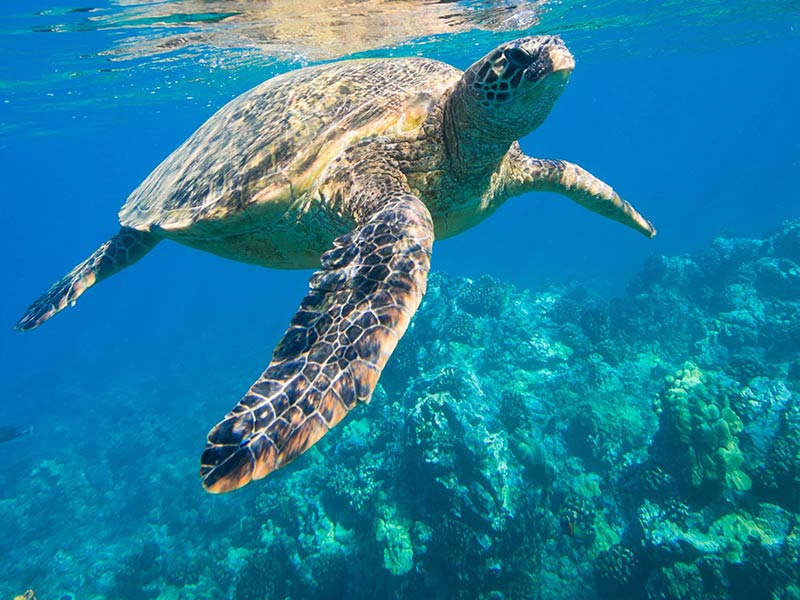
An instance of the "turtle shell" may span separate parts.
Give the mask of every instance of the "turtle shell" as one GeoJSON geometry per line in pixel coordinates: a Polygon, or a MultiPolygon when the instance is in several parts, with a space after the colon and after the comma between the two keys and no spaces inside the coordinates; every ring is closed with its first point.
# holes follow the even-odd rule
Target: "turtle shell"
{"type": "Polygon", "coordinates": [[[166,159],[132,192],[119,214],[121,225],[141,230],[186,233],[199,237],[215,235],[244,220],[235,218],[247,211],[249,220],[279,219],[301,197],[314,189],[326,167],[344,148],[366,137],[400,135],[421,126],[427,111],[460,78],[461,72],[439,61],[414,59],[355,60],[301,69],[274,77],[238,97],[219,110],[166,159]],[[196,225],[214,223],[214,227],[196,225]]]}

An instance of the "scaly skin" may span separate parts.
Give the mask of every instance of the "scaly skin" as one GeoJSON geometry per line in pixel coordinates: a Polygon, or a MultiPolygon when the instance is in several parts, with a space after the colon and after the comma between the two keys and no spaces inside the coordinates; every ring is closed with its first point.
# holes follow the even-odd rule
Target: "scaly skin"
{"type": "Polygon", "coordinates": [[[96,283],[135,263],[155,246],[161,240],[158,236],[126,227],[122,227],[118,233],[98,248],[92,255],[72,269],[69,273],[53,284],[41,297],[31,304],[24,315],[14,326],[19,331],[27,331],[38,326],[68,306],[73,305],[85,291],[96,283]]]}
{"type": "Polygon", "coordinates": [[[501,179],[505,186],[505,192],[510,198],[526,192],[547,191],[561,194],[587,209],[632,228],[649,238],[656,236],[656,228],[629,203],[621,198],[610,186],[579,166],[563,160],[540,159],[524,156],[516,144],[509,153],[507,162],[501,179]]]}
{"type": "Polygon", "coordinates": [[[276,348],[270,365],[231,412],[209,433],[200,471],[205,489],[215,493],[233,490],[284,466],[315,443],[360,402],[369,402],[382,370],[417,309],[425,292],[433,240],[433,225],[427,208],[415,197],[401,188],[380,197],[381,206],[352,232],[334,241],[333,248],[322,256],[322,269],[312,276],[308,292],[290,326],[276,348]]]}

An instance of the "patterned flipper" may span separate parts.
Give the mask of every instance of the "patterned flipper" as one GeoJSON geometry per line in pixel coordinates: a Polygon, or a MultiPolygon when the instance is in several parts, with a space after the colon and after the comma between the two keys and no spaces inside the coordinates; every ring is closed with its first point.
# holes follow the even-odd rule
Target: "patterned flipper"
{"type": "Polygon", "coordinates": [[[27,331],[35,328],[69,305],[73,305],[76,301],[89,287],[121,270],[137,261],[153,248],[160,240],[158,236],[126,227],[122,227],[118,233],[102,245],[88,258],[55,283],[37,300],[29,307],[21,319],[16,323],[15,328],[20,331],[27,331]]]}
{"type": "Polygon", "coordinates": [[[531,191],[548,191],[563,195],[582,206],[605,217],[623,224],[652,239],[656,234],[656,230],[652,223],[646,219],[628,202],[623,199],[607,184],[576,164],[561,160],[542,159],[525,156],[516,145],[510,151],[512,159],[509,163],[506,186],[510,196],[514,196],[531,191]]]}
{"type": "Polygon", "coordinates": [[[383,368],[418,307],[425,291],[433,239],[433,225],[427,208],[415,197],[407,193],[396,193],[353,231],[335,240],[333,247],[322,256],[322,269],[312,276],[308,292],[290,326],[275,350],[270,365],[233,410],[210,431],[200,470],[205,489],[215,494],[234,490],[285,465],[309,448],[342,419],[360,401],[368,403],[383,368]]]}

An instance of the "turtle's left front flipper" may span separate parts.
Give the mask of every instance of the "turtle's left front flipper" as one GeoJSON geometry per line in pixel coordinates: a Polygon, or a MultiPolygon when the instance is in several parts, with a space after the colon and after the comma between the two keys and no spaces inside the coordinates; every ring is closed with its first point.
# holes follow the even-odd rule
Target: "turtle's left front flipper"
{"type": "Polygon", "coordinates": [[[644,218],[631,204],[624,200],[607,184],[576,164],[561,160],[541,159],[525,156],[518,147],[511,150],[504,175],[508,195],[513,196],[529,191],[548,191],[558,193],[565,196],[584,207],[605,217],[621,223],[638,231],[649,238],[656,236],[656,230],[650,221],[644,218]]]}
{"type": "Polygon", "coordinates": [[[206,491],[218,493],[234,490],[285,465],[314,444],[360,401],[368,403],[382,370],[418,307],[425,291],[433,239],[433,224],[428,210],[418,198],[403,190],[379,198],[379,207],[363,217],[355,230],[335,240],[334,246],[321,257],[322,269],[312,276],[306,297],[274,352],[271,364],[232,411],[210,431],[199,469],[206,491]]]}

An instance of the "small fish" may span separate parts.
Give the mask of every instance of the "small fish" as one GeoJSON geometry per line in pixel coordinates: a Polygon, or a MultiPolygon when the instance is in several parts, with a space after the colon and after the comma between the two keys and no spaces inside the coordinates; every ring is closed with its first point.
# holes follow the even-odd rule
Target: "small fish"
{"type": "Polygon", "coordinates": [[[22,428],[11,426],[0,426],[0,443],[9,441],[22,436],[32,434],[33,430],[33,427],[22,428]]]}

